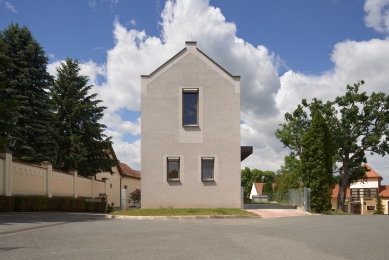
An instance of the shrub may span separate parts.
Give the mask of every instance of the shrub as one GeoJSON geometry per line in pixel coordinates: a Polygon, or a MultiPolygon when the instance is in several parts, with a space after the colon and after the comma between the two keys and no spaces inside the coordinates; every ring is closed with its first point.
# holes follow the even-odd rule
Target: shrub
{"type": "Polygon", "coordinates": [[[141,190],[139,189],[138,189],[134,190],[134,191],[130,193],[131,197],[131,200],[129,200],[135,204],[140,204],[141,200],[141,190]]]}
{"type": "Polygon", "coordinates": [[[14,196],[10,197],[4,196],[0,196],[0,212],[10,212],[14,211],[19,212],[28,212],[51,211],[81,212],[105,212],[106,202],[88,202],[82,198],[52,198],[36,196],[14,196]]]}

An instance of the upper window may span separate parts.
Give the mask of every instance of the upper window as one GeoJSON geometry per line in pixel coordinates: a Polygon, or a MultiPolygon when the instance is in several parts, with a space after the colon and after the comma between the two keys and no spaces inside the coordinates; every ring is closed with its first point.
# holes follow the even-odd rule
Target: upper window
{"type": "Polygon", "coordinates": [[[214,179],[214,157],[202,157],[202,181],[213,181],[214,179]]]}
{"type": "Polygon", "coordinates": [[[180,158],[178,157],[168,157],[167,160],[167,180],[170,181],[179,181],[180,175],[180,170],[179,172],[180,164],[180,158]]]}
{"type": "Polygon", "coordinates": [[[183,125],[186,126],[198,126],[198,93],[199,93],[198,89],[183,89],[183,125]]]}
{"type": "Polygon", "coordinates": [[[124,189],[127,189],[129,187],[126,185],[124,185],[124,189]]]}

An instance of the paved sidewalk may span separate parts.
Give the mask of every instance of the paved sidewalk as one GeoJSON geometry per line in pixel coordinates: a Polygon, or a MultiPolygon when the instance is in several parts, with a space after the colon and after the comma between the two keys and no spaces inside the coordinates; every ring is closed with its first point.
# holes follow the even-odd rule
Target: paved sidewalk
{"type": "Polygon", "coordinates": [[[249,209],[251,210],[246,210],[248,211],[259,215],[263,218],[269,218],[284,217],[299,216],[303,216],[312,215],[312,214],[307,212],[294,209],[249,209]]]}
{"type": "Polygon", "coordinates": [[[166,220],[179,220],[200,219],[242,219],[259,218],[259,216],[254,216],[234,215],[203,215],[183,216],[137,216],[117,215],[111,215],[107,214],[106,216],[105,214],[105,218],[124,219],[145,219],[166,220]]]}

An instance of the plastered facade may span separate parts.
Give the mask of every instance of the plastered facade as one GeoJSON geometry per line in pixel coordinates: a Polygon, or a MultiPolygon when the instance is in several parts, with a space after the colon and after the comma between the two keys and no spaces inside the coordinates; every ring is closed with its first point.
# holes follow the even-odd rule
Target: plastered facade
{"type": "Polygon", "coordinates": [[[196,48],[196,42],[187,42],[185,48],[170,60],[148,76],[142,76],[141,85],[141,128],[142,208],[173,207],[226,207],[237,208],[241,207],[240,188],[240,77],[231,75],[196,48]],[[198,126],[184,127],[182,121],[183,99],[183,89],[198,89],[198,101],[197,105],[198,121],[198,126]],[[180,176],[179,181],[172,182],[167,180],[167,160],[169,156],[180,157],[180,176]],[[203,157],[214,157],[214,181],[206,182],[201,180],[201,158],[203,157]]]}

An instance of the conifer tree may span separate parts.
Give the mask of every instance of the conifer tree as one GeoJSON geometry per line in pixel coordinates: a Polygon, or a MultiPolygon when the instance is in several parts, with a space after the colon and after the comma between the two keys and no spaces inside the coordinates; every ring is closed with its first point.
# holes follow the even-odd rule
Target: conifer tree
{"type": "Polygon", "coordinates": [[[103,111],[107,108],[102,106],[98,106],[101,101],[95,99],[98,94],[88,94],[93,85],[87,85],[88,81],[88,76],[79,75],[80,67],[78,60],[74,60],[67,58],[57,69],[57,75],[52,92],[53,99],[55,103],[55,109],[57,120],[56,128],[58,132],[58,140],[59,148],[57,153],[56,166],[64,171],[68,171],[74,168],[78,170],[78,174],[85,176],[94,175],[100,172],[108,172],[113,173],[112,167],[117,165],[118,161],[111,158],[110,149],[112,144],[111,139],[103,133],[106,127],[104,124],[99,123],[103,115],[103,111]]]}
{"type": "Polygon", "coordinates": [[[383,209],[384,207],[382,203],[382,197],[378,195],[376,195],[376,209],[374,213],[372,214],[384,214],[384,209],[383,209]]]}
{"type": "Polygon", "coordinates": [[[6,73],[10,69],[12,64],[10,59],[6,56],[6,52],[7,48],[1,37],[0,37],[0,112],[1,110],[0,117],[0,149],[6,148],[10,141],[7,135],[12,128],[14,124],[14,113],[15,107],[12,100],[6,98],[6,87],[9,87],[10,81],[6,73]]]}
{"type": "Polygon", "coordinates": [[[303,136],[301,142],[302,146],[301,159],[301,165],[302,181],[306,187],[311,188],[311,208],[319,212],[325,211],[331,209],[331,196],[334,185],[334,179],[332,173],[332,157],[333,153],[332,144],[332,137],[329,128],[320,112],[317,111],[314,116],[311,125],[303,136]]]}
{"type": "Polygon", "coordinates": [[[54,161],[57,145],[55,132],[53,127],[55,119],[52,108],[52,102],[48,91],[51,86],[53,79],[47,71],[47,65],[48,59],[45,55],[44,51],[26,26],[20,28],[18,24],[10,24],[7,29],[0,33],[0,37],[6,46],[6,50],[5,55],[9,58],[12,63],[10,68],[5,70],[4,74],[9,80],[3,92],[3,99],[17,103],[16,111],[17,115],[16,121],[6,134],[9,143],[8,147],[13,153],[13,158],[27,162],[34,163],[39,163],[45,160],[54,161]]]}

